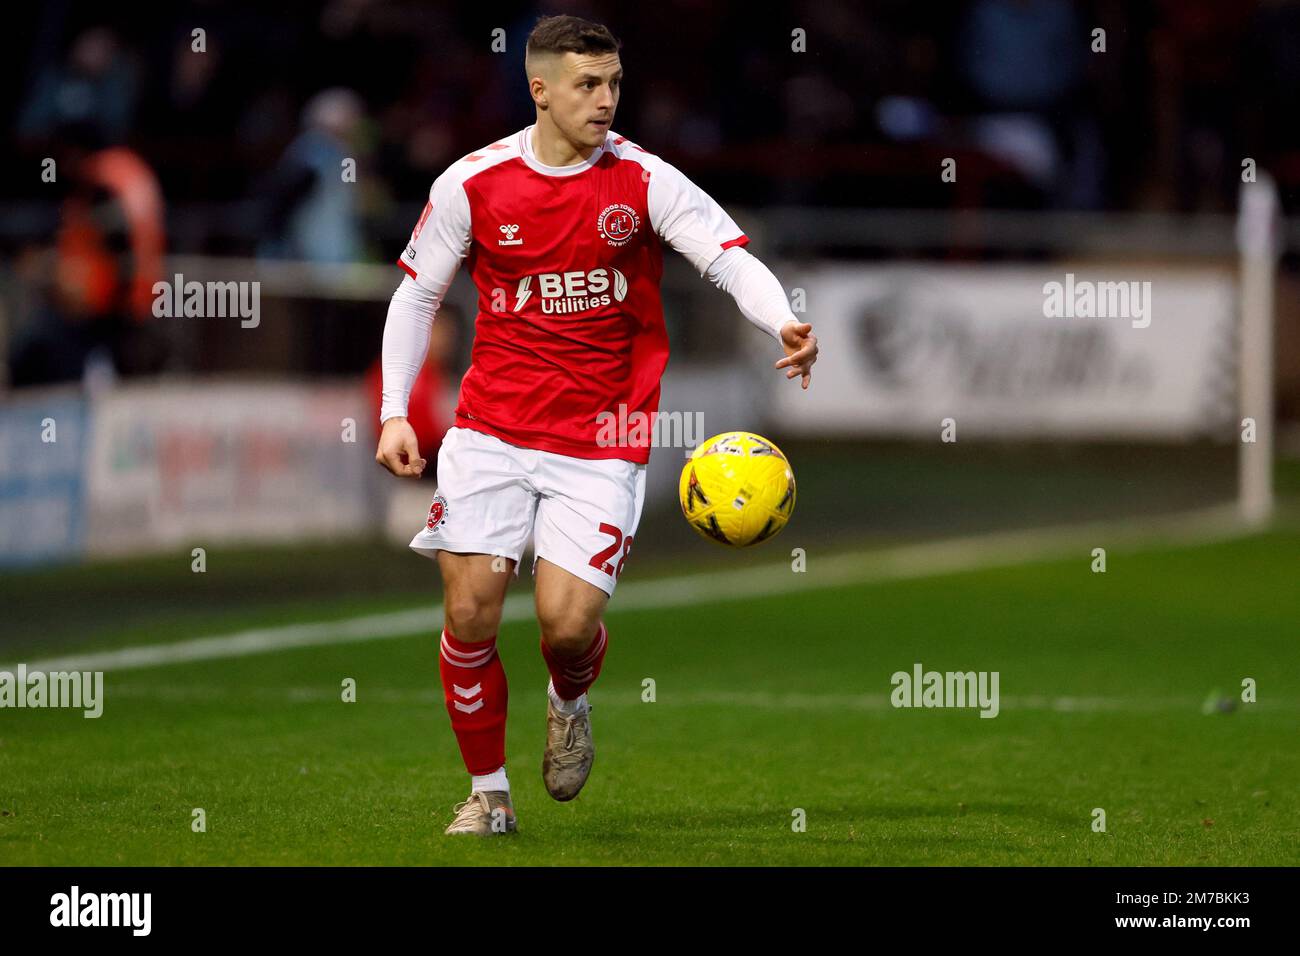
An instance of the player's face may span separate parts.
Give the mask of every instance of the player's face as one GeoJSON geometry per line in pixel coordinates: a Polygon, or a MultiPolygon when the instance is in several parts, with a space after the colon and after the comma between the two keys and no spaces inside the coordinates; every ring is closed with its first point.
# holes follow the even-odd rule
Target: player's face
{"type": "Polygon", "coordinates": [[[587,147],[601,146],[612,123],[619,98],[623,70],[617,53],[587,55],[566,52],[559,62],[552,78],[547,84],[549,108],[555,126],[572,142],[587,147]]]}

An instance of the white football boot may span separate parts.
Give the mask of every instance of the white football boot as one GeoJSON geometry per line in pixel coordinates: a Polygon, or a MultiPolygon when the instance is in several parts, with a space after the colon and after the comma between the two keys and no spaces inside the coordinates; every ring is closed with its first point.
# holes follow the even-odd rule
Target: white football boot
{"type": "Polygon", "coordinates": [[[456,815],[453,821],[444,832],[449,835],[468,835],[491,836],[517,832],[517,823],[509,792],[504,791],[473,791],[466,800],[452,807],[456,815]]]}

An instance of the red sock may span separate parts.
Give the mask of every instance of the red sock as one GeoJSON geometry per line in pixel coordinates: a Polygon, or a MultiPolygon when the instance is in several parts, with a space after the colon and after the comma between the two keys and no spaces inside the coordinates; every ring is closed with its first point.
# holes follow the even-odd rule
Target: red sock
{"type": "Polygon", "coordinates": [[[440,647],[440,671],[447,709],[467,770],[474,775],[490,774],[502,767],[505,761],[505,735],[508,692],[505,672],[496,650],[496,636],[482,643],[468,643],[457,640],[448,630],[443,629],[440,647]]]}
{"type": "Polygon", "coordinates": [[[592,644],[578,658],[570,659],[558,657],[545,641],[541,641],[541,649],[557,694],[562,699],[568,701],[576,699],[588,690],[600,673],[608,641],[607,629],[602,621],[592,644]]]}

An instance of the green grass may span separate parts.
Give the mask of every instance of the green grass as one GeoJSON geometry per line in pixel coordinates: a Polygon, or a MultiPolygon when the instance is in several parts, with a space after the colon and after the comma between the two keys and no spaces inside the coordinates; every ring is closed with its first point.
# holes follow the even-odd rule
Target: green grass
{"type": "MultiPolygon", "coordinates": [[[[1281,531],[1203,547],[1110,551],[1106,575],[1090,574],[1086,555],[1079,560],[794,593],[652,612],[610,612],[611,651],[592,697],[598,758],[587,790],[571,805],[551,802],[540,782],[545,676],[534,625],[506,625],[499,641],[513,689],[507,747],[521,832],[511,839],[453,840],[440,834],[467,785],[437,690],[436,648],[430,635],[107,674],[105,716],[93,721],[69,711],[0,710],[0,865],[231,864],[655,864],[1294,865],[1300,861],[1300,574],[1300,530],[1281,531]],[[891,674],[916,662],[938,670],[996,670],[1001,674],[1002,713],[990,721],[967,711],[893,709],[887,705],[891,674]],[[1234,696],[1244,676],[1258,681],[1259,702],[1208,717],[1199,708],[1211,689],[1234,696]],[[1025,705],[1031,699],[1081,699],[1084,710],[1025,705]],[[357,679],[358,703],[338,699],[344,677],[357,679]],[[207,833],[191,832],[191,810],[206,810],[207,833]],[[1107,833],[1090,829],[1096,807],[1107,812],[1107,833]],[[643,679],[656,681],[656,702],[641,701],[643,679]],[[791,830],[795,809],[806,811],[807,832],[791,830]]],[[[218,608],[206,602],[165,601],[139,641],[220,633],[223,626],[305,621],[412,606],[412,594],[304,598],[281,592],[280,601],[218,608]]],[[[66,645],[117,643],[130,629],[80,611],[86,627],[66,645]]],[[[28,590],[76,594],[81,569],[28,577],[28,590]]],[[[144,593],[169,573],[138,564],[128,586],[144,593]]],[[[121,597],[100,571],[96,594],[121,597]]],[[[399,553],[375,560],[417,561],[399,553]]]]}

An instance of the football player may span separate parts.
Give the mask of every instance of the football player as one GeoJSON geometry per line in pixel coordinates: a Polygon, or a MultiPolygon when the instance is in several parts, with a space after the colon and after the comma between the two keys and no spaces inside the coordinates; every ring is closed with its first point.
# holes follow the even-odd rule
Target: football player
{"type": "Polygon", "coordinates": [[[701,274],[733,296],[744,316],[773,338],[785,354],[773,364],[807,389],[818,348],[811,326],[793,316],[780,281],[744,248],[749,240],[726,212],[675,167],[612,130],[623,77],[618,41],[602,26],[570,15],[541,18],[527,41],[525,67],[536,123],[461,158],[436,179],[399,264],[406,274],[390,303],[384,334],[382,428],[376,459],[398,477],[419,477],[426,465],[405,415],[411,386],[422,364],[436,311],[463,260],[479,293],[470,369],[463,378],[455,420],[439,449],[436,496],[411,548],[436,560],[443,580],[445,625],[440,638],[440,670],[448,714],[471,780],[469,798],[457,806],[447,834],[513,833],[516,823],[505,765],[507,682],[495,645],[507,586],[531,536],[534,549],[535,602],[543,656],[550,673],[543,778],[550,796],[563,802],[578,796],[595,758],[587,692],[599,675],[610,639],[602,615],[627,562],[642,511],[650,437],[642,432],[611,443],[601,426],[621,405],[653,420],[669,350],[661,304],[662,242],[686,257],[701,274]]]}

